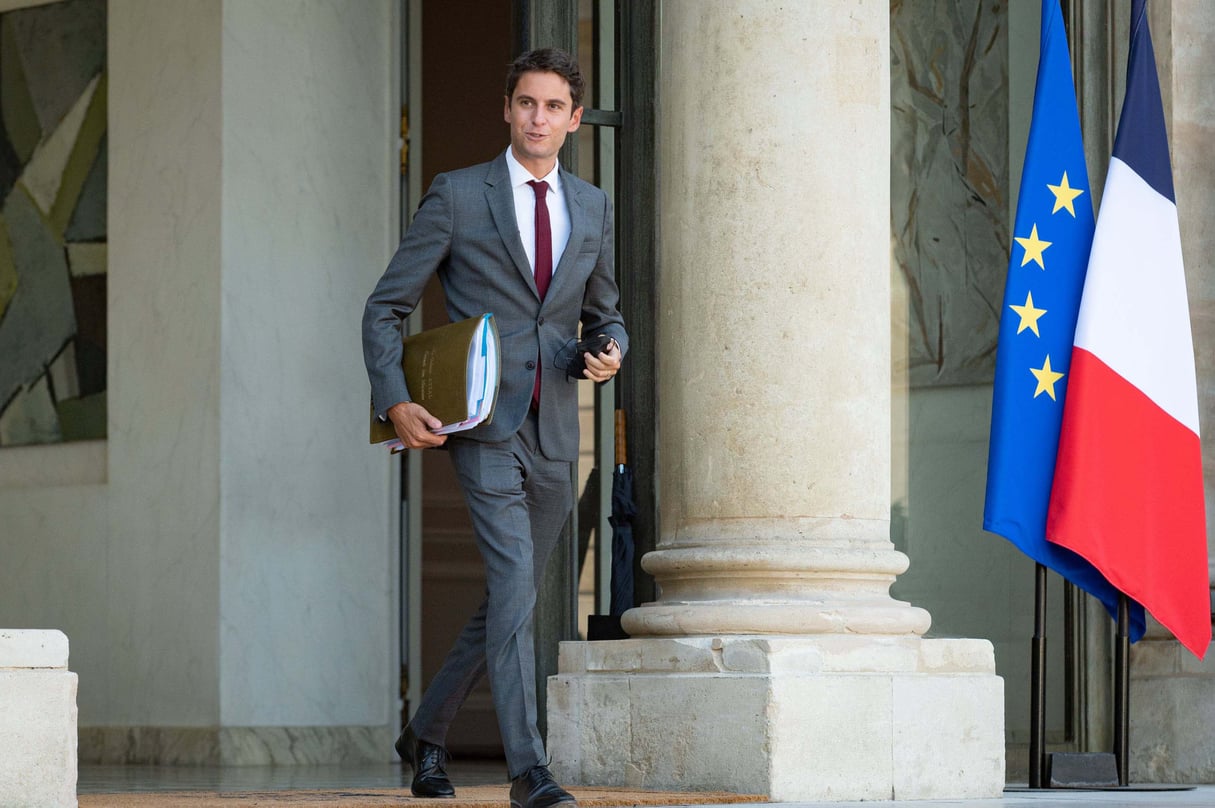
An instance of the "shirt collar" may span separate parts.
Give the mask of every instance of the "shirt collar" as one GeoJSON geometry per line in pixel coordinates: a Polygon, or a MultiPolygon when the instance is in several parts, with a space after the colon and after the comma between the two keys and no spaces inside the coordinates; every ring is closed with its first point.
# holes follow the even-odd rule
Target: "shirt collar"
{"type": "MultiPolygon", "coordinates": [[[[527,169],[522,166],[514,156],[510,147],[508,146],[505,154],[512,187],[518,187],[536,179],[527,169]]],[[[554,164],[553,169],[544,177],[539,179],[548,183],[550,191],[557,192],[561,190],[559,161],[554,164]]]]}

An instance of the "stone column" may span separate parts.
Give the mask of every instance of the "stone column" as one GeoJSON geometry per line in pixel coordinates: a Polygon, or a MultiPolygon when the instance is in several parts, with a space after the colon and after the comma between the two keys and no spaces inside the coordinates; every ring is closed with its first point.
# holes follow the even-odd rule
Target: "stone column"
{"type": "Polygon", "coordinates": [[[931,621],[927,611],[891,599],[888,588],[909,562],[889,541],[890,425],[889,3],[884,2],[781,4],[759,0],[711,3],[669,0],[661,6],[658,89],[660,257],[658,352],[660,545],[642,561],[660,586],[659,600],[628,612],[622,622],[632,641],[563,645],[561,675],[550,680],[549,749],[561,774],[574,782],[733,790],[787,800],[996,797],[1004,784],[1002,688],[988,641],[920,639],[931,621]]]}

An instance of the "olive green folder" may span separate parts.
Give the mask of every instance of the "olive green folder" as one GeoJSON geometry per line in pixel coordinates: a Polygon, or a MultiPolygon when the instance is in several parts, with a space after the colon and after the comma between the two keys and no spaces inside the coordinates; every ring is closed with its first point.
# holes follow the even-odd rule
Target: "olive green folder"
{"type": "MultiPolygon", "coordinates": [[[[492,314],[485,314],[431,329],[403,338],[402,366],[411,399],[444,424],[436,433],[444,434],[469,428],[492,420],[500,379],[500,364],[498,360],[498,331],[492,314]]],[[[381,421],[372,410],[370,426],[370,442],[377,445],[397,438],[392,422],[381,421]]]]}

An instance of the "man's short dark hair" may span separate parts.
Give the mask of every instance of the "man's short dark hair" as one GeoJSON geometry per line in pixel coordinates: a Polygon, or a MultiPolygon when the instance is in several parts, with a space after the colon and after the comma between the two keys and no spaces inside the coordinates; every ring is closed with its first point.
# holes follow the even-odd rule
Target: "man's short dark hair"
{"type": "Polygon", "coordinates": [[[542,48],[522,54],[511,63],[506,82],[506,97],[512,100],[514,91],[520,78],[524,73],[538,71],[554,73],[568,82],[574,110],[581,106],[585,86],[585,82],[577,61],[568,52],[554,48],[542,48]]]}

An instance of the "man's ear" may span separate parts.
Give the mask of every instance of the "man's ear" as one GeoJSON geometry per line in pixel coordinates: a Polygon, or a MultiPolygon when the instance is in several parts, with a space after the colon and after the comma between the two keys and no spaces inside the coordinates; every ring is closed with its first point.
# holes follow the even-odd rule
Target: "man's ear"
{"type": "Polygon", "coordinates": [[[511,112],[511,100],[509,96],[504,96],[504,121],[510,124],[511,120],[510,114],[511,112]]]}
{"type": "Polygon", "coordinates": [[[571,116],[571,125],[569,126],[567,131],[571,132],[575,131],[579,128],[584,107],[579,105],[574,111],[571,116]]]}

